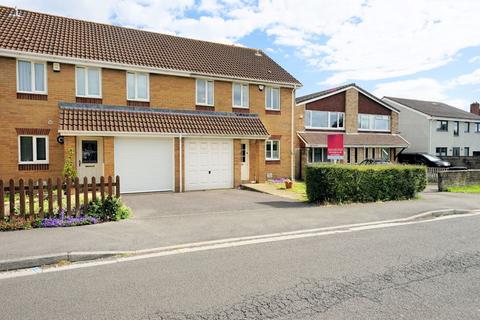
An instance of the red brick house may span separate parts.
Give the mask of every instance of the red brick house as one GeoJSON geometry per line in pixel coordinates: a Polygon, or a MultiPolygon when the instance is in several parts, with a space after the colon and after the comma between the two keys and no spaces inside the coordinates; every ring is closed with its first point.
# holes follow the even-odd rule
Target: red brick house
{"type": "Polygon", "coordinates": [[[79,176],[121,175],[122,189],[127,192],[192,190],[236,187],[243,181],[263,181],[270,177],[289,177],[293,175],[294,120],[295,90],[302,84],[260,50],[208,42],[90,22],[4,7],[0,7],[0,118],[2,155],[0,165],[0,179],[21,178],[47,178],[61,175],[65,157],[72,149],[79,176]]]}
{"type": "Polygon", "coordinates": [[[335,133],[344,134],[344,163],[359,163],[366,159],[374,159],[395,162],[399,152],[408,147],[409,143],[398,133],[398,117],[399,111],[385,102],[353,83],[342,86],[311,94],[296,98],[296,105],[295,118],[297,135],[296,148],[296,176],[300,177],[304,175],[303,168],[308,163],[328,162],[327,155],[327,135],[335,133]]]}

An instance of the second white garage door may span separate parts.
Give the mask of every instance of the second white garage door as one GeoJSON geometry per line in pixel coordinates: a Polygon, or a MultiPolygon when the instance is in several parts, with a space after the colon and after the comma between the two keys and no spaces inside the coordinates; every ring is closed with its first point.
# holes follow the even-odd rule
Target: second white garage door
{"type": "Polygon", "coordinates": [[[114,158],[115,174],[120,176],[121,182],[121,192],[173,191],[174,186],[173,173],[174,164],[173,159],[173,138],[121,137],[115,137],[114,142],[114,158]]]}
{"type": "Polygon", "coordinates": [[[233,141],[220,139],[185,139],[185,188],[187,191],[196,190],[217,189],[224,188],[233,188],[233,141]]]}

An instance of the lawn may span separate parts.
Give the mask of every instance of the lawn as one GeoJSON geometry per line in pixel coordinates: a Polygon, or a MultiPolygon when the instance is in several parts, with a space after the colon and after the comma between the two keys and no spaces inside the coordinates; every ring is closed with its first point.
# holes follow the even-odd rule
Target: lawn
{"type": "Polygon", "coordinates": [[[446,190],[449,192],[460,193],[480,193],[480,185],[472,185],[470,186],[466,186],[450,187],[446,190]]]}
{"type": "Polygon", "coordinates": [[[298,181],[294,181],[291,189],[286,189],[285,187],[285,183],[274,183],[275,187],[279,190],[283,190],[286,192],[294,193],[295,194],[297,199],[301,201],[307,201],[306,190],[306,186],[305,182],[298,181]]]}

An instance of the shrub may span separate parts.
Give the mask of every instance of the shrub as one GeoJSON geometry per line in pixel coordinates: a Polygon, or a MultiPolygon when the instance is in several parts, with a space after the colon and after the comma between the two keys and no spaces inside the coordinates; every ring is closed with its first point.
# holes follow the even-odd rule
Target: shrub
{"type": "Polygon", "coordinates": [[[90,201],[86,207],[84,208],[83,213],[85,216],[89,216],[104,221],[117,221],[123,219],[127,219],[131,214],[131,210],[127,207],[123,205],[120,198],[112,197],[108,196],[103,202],[98,199],[94,201],[90,201]]]}
{"type": "Polygon", "coordinates": [[[76,168],[74,164],[74,155],[75,157],[74,151],[72,148],[68,148],[67,155],[64,162],[63,172],[62,172],[64,177],[73,179],[77,177],[77,173],[76,168]]]}
{"type": "Polygon", "coordinates": [[[119,209],[116,213],[115,221],[116,220],[120,220],[127,219],[130,217],[131,213],[131,209],[123,205],[119,209]]]}
{"type": "Polygon", "coordinates": [[[24,230],[30,229],[33,227],[32,226],[31,222],[21,217],[15,217],[12,221],[6,220],[4,220],[0,221],[0,231],[5,231],[24,230]]]}
{"type": "Polygon", "coordinates": [[[88,205],[87,206],[83,208],[83,215],[92,217],[103,220],[102,204],[99,199],[95,199],[93,202],[93,200],[89,201],[88,205]]]}
{"type": "Polygon", "coordinates": [[[339,164],[324,164],[318,165],[306,166],[306,183],[307,197],[310,202],[327,203],[365,202],[399,200],[414,198],[417,193],[425,189],[427,183],[425,167],[417,166],[395,165],[378,165],[366,166],[339,164]]]}

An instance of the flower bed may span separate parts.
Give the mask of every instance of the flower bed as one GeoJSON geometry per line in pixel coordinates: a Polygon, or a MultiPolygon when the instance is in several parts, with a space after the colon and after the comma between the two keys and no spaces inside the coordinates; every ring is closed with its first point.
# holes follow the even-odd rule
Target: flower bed
{"type": "Polygon", "coordinates": [[[65,210],[56,211],[54,215],[43,218],[30,219],[26,219],[20,216],[0,222],[0,231],[24,230],[34,228],[46,228],[69,227],[96,224],[99,223],[113,221],[117,221],[129,218],[131,214],[131,210],[122,203],[120,198],[112,197],[107,197],[102,201],[98,199],[94,201],[90,201],[87,205],[82,207],[78,215],[67,215],[65,210]]]}

